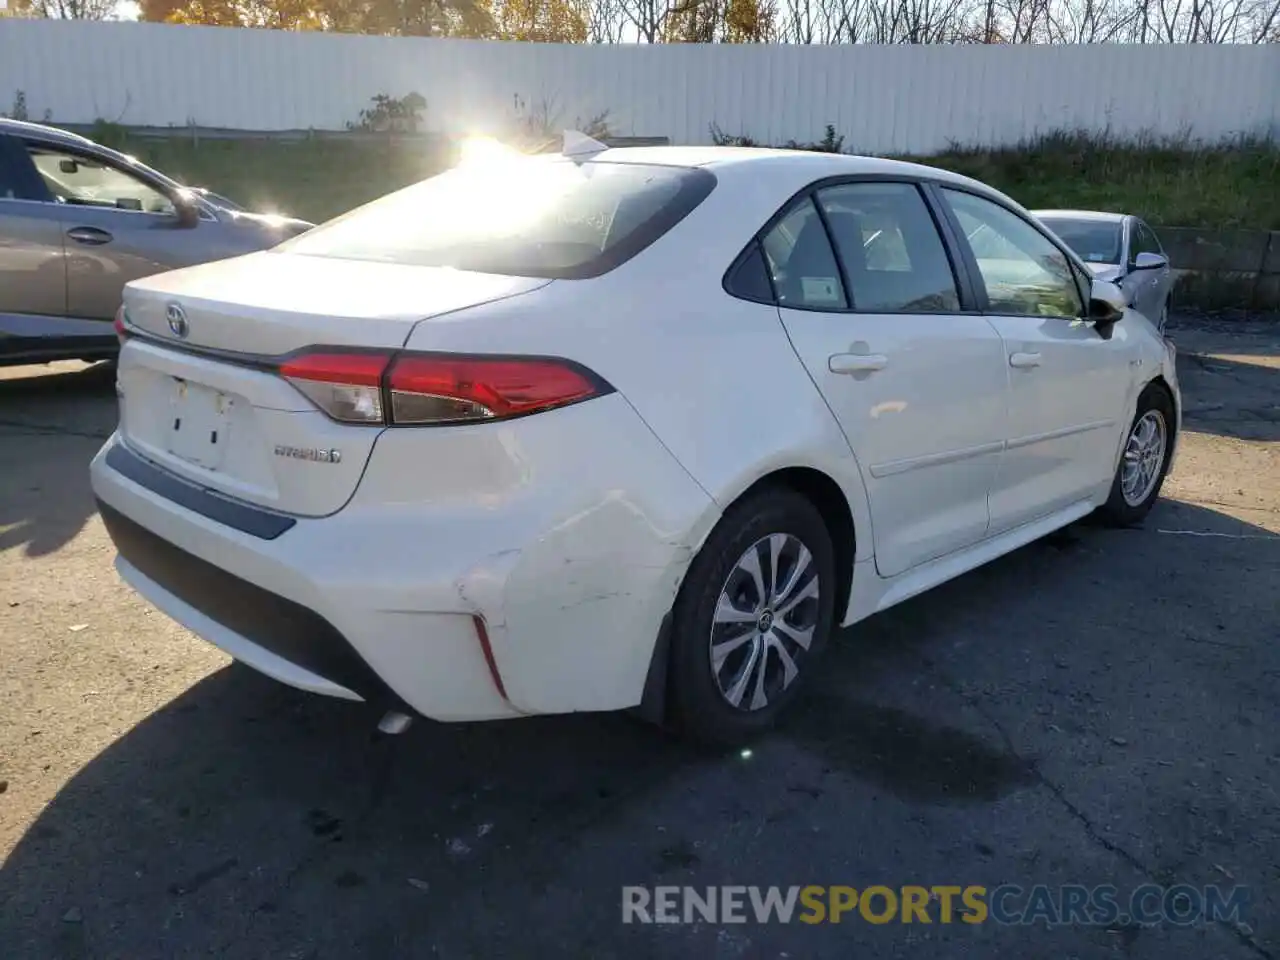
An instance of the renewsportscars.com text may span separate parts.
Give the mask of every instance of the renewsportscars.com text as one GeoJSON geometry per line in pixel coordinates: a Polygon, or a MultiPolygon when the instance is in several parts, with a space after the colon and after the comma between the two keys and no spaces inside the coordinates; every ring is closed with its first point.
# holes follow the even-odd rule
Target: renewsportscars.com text
{"type": "Polygon", "coordinates": [[[1247,928],[1244,914],[1250,900],[1247,887],[1140,886],[1125,894],[1113,885],[1018,886],[1009,884],[989,889],[981,885],[825,886],[632,886],[622,887],[622,921],[629,924],[730,923],[794,923],[819,924],[849,921],[876,924],[903,923],[948,923],[1061,926],[1068,925],[1108,926],[1125,924],[1190,926],[1206,922],[1222,922],[1247,928]]]}

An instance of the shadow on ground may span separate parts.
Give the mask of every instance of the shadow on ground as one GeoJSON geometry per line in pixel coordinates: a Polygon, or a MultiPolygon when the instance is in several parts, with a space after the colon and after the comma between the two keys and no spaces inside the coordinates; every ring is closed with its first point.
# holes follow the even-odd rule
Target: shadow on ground
{"type": "MultiPolygon", "coordinates": [[[[959,836],[999,801],[1007,847],[1053,861],[1081,827],[1043,788],[1052,776],[1083,810],[1107,806],[1117,845],[1133,844],[1142,870],[1197,881],[1215,857],[1250,882],[1253,860],[1204,848],[1215,823],[1188,822],[1166,837],[1162,810],[1205,803],[1203,788],[1185,786],[1190,761],[1225,728],[1222,710],[1264,721],[1275,701],[1264,675],[1277,664],[1250,653],[1263,640],[1254,588],[1229,568],[1220,579],[1204,564],[1237,554],[1275,574],[1275,544],[1233,538],[1271,536],[1229,517],[1186,504],[1162,503],[1142,531],[1075,526],[862,624],[835,646],[814,691],[753,759],[695,751],[625,717],[590,715],[458,726],[418,722],[401,738],[378,738],[366,708],[297,693],[235,665],[209,676],[127,732],[69,781],[13,850],[0,879],[0,945],[13,957],[166,956],[384,957],[429,956],[708,956],[693,927],[627,940],[614,912],[619,883],[711,882],[712,861],[728,871],[734,850],[762,849],[793,872],[732,882],[792,882],[821,868],[867,875],[946,857],[954,876],[982,876],[996,841],[954,848],[928,828],[959,836]],[[1117,753],[1114,716],[1152,725],[1142,749],[1117,753]],[[1198,541],[1158,533],[1167,526],[1226,535],[1198,541]],[[1107,773],[1103,794],[1090,792],[1094,769],[1107,773]],[[1062,815],[1045,821],[1038,803],[1062,815]]],[[[1251,798],[1223,811],[1262,845],[1274,842],[1251,798]]],[[[1249,790],[1247,778],[1232,769],[1236,792],[1249,790]]],[[[1119,863],[1099,844],[1102,870],[1119,863]]]]}
{"type": "Polygon", "coordinates": [[[1272,442],[1280,440],[1280,325],[1241,324],[1238,330],[1223,330],[1187,323],[1170,331],[1178,349],[1178,375],[1184,399],[1184,426],[1188,429],[1240,439],[1272,442]]]}
{"type": "Polygon", "coordinates": [[[0,425],[18,427],[38,427],[70,433],[84,432],[109,433],[114,426],[116,409],[114,396],[115,368],[109,363],[85,364],[58,364],[5,369],[0,381],[0,425]],[[108,406],[99,410],[94,401],[107,397],[108,406]]]}
{"type": "Polygon", "coordinates": [[[0,551],[22,547],[30,557],[55,553],[78,534],[95,509],[89,491],[88,464],[116,423],[115,372],[110,365],[101,364],[70,370],[36,366],[8,371],[0,381],[0,551]]]}

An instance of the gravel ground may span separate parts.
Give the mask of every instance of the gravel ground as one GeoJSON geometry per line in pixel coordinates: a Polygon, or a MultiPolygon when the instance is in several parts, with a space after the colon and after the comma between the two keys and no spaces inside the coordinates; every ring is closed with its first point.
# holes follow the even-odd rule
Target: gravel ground
{"type": "Polygon", "coordinates": [[[112,550],[92,505],[85,466],[115,421],[110,377],[78,364],[0,371],[0,957],[9,958],[140,958],[683,957],[1036,957],[1280,958],[1280,647],[1280,327],[1183,321],[1176,329],[1187,409],[1184,449],[1161,502],[1142,530],[1112,531],[1081,524],[857,626],[833,651],[819,689],[776,735],[740,756],[695,753],[622,716],[581,716],[462,727],[418,722],[403,737],[378,738],[365,708],[297,693],[235,665],[130,594],[111,570],[112,550]],[[1247,929],[1231,924],[1155,925],[870,924],[853,914],[837,925],[622,925],[621,886],[728,884],[1116,885],[1123,895],[1144,883],[1249,886],[1247,929]]]}

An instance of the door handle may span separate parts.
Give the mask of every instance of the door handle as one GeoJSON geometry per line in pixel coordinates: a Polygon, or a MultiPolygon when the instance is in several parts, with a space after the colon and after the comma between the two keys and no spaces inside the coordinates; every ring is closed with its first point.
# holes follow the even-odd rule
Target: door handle
{"type": "Polygon", "coordinates": [[[1009,362],[1011,367],[1023,369],[1038,367],[1041,363],[1041,354],[1037,352],[1014,352],[1009,355],[1009,362]]]}
{"type": "Polygon", "coordinates": [[[870,373],[884,369],[888,363],[888,359],[885,355],[873,354],[862,354],[842,353],[830,356],[828,365],[831,372],[838,374],[870,373]]]}
{"type": "Polygon", "coordinates": [[[80,243],[88,245],[99,245],[111,242],[114,236],[109,232],[95,227],[81,226],[67,230],[67,236],[80,243]]]}

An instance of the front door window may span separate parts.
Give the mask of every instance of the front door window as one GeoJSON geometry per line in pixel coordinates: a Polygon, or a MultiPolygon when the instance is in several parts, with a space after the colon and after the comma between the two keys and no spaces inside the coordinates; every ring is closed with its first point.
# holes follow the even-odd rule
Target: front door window
{"type": "Polygon", "coordinates": [[[1042,233],[1025,220],[995,202],[961,191],[943,189],[944,193],[968,241],[985,287],[991,312],[1015,316],[1043,316],[1077,318],[1083,314],[1081,295],[1067,256],[1042,233]]]}
{"type": "Polygon", "coordinates": [[[176,213],[172,200],[159,190],[132,174],[98,160],[40,145],[29,145],[28,150],[34,164],[50,193],[57,202],[73,205],[98,207],[172,216],[176,213]]]}

